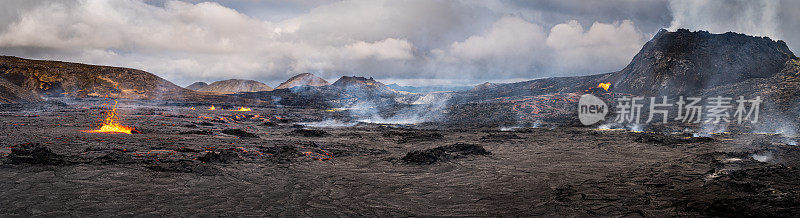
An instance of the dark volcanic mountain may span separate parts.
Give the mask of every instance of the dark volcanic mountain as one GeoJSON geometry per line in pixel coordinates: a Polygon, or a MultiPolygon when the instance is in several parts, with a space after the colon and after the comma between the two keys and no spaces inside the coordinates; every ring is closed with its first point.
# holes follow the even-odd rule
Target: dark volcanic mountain
{"type": "Polygon", "coordinates": [[[575,77],[557,77],[506,84],[487,85],[464,92],[465,96],[474,98],[489,97],[530,96],[543,94],[584,92],[588,90],[596,90],[599,83],[612,83],[610,91],[617,93],[626,93],[641,96],[723,94],[739,94],[759,92],[763,90],[755,90],[753,86],[739,87],[744,84],[759,85],[765,90],[777,90],[777,85],[790,77],[782,72],[793,66],[797,59],[783,41],[774,41],[766,37],[755,37],[736,33],[712,34],[705,31],[691,32],[683,28],[675,32],[662,30],[651,40],[644,45],[642,49],[625,68],[617,72],[575,77]]]}
{"type": "Polygon", "coordinates": [[[208,84],[204,82],[196,82],[184,88],[197,91],[198,90],[204,87],[208,86],[208,84]]]}
{"type": "Polygon", "coordinates": [[[515,116],[532,121],[556,117],[574,118],[574,110],[578,97],[584,93],[594,93],[612,104],[617,95],[624,94],[649,97],[664,96],[685,96],[700,97],[721,96],[730,97],[745,96],[749,98],[761,95],[765,102],[762,108],[766,111],[776,111],[781,113],[769,113],[775,117],[797,117],[795,111],[800,110],[800,98],[797,94],[800,90],[800,60],[787,47],[783,41],[775,41],[766,37],[757,37],[734,33],[712,34],[705,31],[692,32],[682,29],[675,32],[661,31],[649,41],[625,68],[616,72],[586,76],[549,78],[506,84],[488,85],[458,93],[452,100],[451,120],[461,120],[480,121],[504,119],[515,116]],[[613,83],[608,91],[598,88],[599,83],[613,83]]]}
{"type": "Polygon", "coordinates": [[[701,90],[739,82],[755,78],[767,78],[775,75],[783,69],[786,61],[795,57],[782,40],[774,41],[767,37],[755,37],[730,32],[722,34],[714,34],[704,31],[691,32],[685,29],[680,29],[674,33],[662,30],[649,41],[633,59],[631,63],[622,70],[613,74],[609,79],[617,92],[634,93],[640,95],[679,95],[694,94],[701,90]]]}
{"type": "Polygon", "coordinates": [[[32,60],[8,56],[0,56],[0,85],[0,91],[3,101],[9,103],[39,100],[39,95],[43,96],[88,97],[101,97],[105,96],[134,99],[173,99],[178,100],[195,99],[203,96],[193,91],[182,88],[157,76],[144,71],[134,69],[63,62],[57,61],[32,60]]]}
{"type": "Polygon", "coordinates": [[[198,91],[210,92],[225,93],[252,92],[269,91],[274,89],[263,83],[257,81],[251,80],[230,79],[228,80],[214,82],[197,90],[198,91]]]}
{"type": "Polygon", "coordinates": [[[353,76],[353,77],[346,76],[342,76],[341,78],[332,84],[332,86],[340,88],[347,88],[354,89],[352,88],[375,90],[381,90],[386,91],[393,90],[384,84],[375,80],[371,76],[370,78],[360,77],[353,76]]]}
{"type": "Polygon", "coordinates": [[[283,89],[295,87],[300,86],[323,86],[330,85],[329,82],[313,74],[309,73],[303,73],[292,77],[286,81],[282,83],[274,89],[283,89]]]}

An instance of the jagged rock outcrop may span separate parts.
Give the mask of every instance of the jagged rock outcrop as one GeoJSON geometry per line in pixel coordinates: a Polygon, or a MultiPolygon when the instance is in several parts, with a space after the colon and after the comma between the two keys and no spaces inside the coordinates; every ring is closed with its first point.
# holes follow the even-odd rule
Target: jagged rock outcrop
{"type": "Polygon", "coordinates": [[[0,104],[20,103],[27,102],[37,102],[42,100],[38,95],[31,90],[26,90],[20,87],[5,80],[0,78],[0,104]]]}
{"type": "Polygon", "coordinates": [[[296,87],[301,86],[323,86],[330,85],[329,82],[313,74],[309,73],[303,73],[292,77],[275,88],[276,89],[283,89],[296,87]]]}
{"type": "Polygon", "coordinates": [[[263,83],[257,81],[251,80],[229,79],[230,80],[217,81],[212,83],[197,90],[198,91],[208,92],[225,93],[252,92],[267,91],[273,90],[273,88],[263,83]]]}

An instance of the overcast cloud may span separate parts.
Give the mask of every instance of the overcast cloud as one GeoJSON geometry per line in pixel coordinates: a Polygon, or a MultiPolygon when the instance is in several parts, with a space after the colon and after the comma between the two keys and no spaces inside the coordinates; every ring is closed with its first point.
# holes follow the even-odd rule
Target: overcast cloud
{"type": "Polygon", "coordinates": [[[0,54],[39,59],[48,59],[136,68],[148,71],[183,86],[199,80],[208,82],[230,78],[255,79],[273,86],[295,74],[310,72],[331,80],[344,75],[371,76],[387,82],[400,82],[406,85],[440,84],[445,83],[470,85],[484,81],[504,81],[559,76],[583,75],[615,71],[624,67],[647,40],[661,28],[684,28],[708,30],[715,33],[733,31],[785,40],[793,48],[800,45],[799,4],[791,1],[632,1],[628,0],[592,1],[441,1],[421,0],[387,1],[376,0],[350,1],[309,0],[293,1],[272,0],[260,1],[249,0],[206,2],[201,1],[63,0],[55,1],[7,0],[0,12],[0,54]]]}

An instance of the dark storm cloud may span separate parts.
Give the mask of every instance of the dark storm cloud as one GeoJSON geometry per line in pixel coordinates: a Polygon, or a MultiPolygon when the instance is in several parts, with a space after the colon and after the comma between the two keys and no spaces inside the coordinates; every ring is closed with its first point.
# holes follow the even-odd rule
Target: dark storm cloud
{"type": "Polygon", "coordinates": [[[735,25],[738,21],[711,19],[696,11],[694,2],[640,1],[621,0],[601,1],[505,1],[439,1],[417,0],[398,1],[366,0],[341,1],[319,0],[279,1],[232,0],[215,2],[155,0],[146,1],[118,0],[105,1],[78,0],[74,1],[8,1],[0,16],[0,52],[11,55],[131,67],[147,70],[182,85],[197,81],[208,81],[231,78],[255,79],[275,84],[297,73],[310,72],[332,79],[342,75],[363,75],[385,80],[412,83],[476,83],[480,81],[590,74],[620,70],[659,28],[673,27],[706,28],[712,30],[730,28],[748,33],[790,38],[798,35],[797,30],[766,26],[773,21],[784,23],[798,16],[783,9],[771,12],[772,4],[750,6],[746,3],[729,5],[712,2],[699,5],[702,10],[739,13],[762,14],[755,25],[735,25]]]}
{"type": "Polygon", "coordinates": [[[595,22],[600,22],[609,23],[622,20],[634,20],[636,27],[645,32],[653,32],[668,25],[671,20],[671,14],[668,9],[669,3],[665,0],[652,0],[642,1],[620,0],[591,1],[579,0],[557,0],[535,1],[522,1],[507,1],[511,7],[518,8],[524,11],[534,11],[540,15],[541,21],[546,24],[556,24],[561,23],[567,20],[576,20],[581,23],[587,24],[595,22]]]}

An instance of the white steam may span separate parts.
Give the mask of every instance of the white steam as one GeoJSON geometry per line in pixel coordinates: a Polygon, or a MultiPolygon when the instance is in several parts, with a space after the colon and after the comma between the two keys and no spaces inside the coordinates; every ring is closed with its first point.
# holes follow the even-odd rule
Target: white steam
{"type": "Polygon", "coordinates": [[[762,162],[767,162],[772,159],[772,154],[770,153],[767,153],[763,154],[751,154],[751,158],[752,158],[757,161],[762,162]]]}
{"type": "Polygon", "coordinates": [[[389,116],[382,116],[379,108],[380,104],[376,102],[360,100],[345,108],[349,110],[354,120],[367,123],[394,124],[417,124],[427,122],[437,121],[443,119],[447,103],[451,97],[452,93],[430,93],[418,98],[408,106],[394,112],[389,116]]]}
{"type": "Polygon", "coordinates": [[[296,124],[302,125],[307,127],[320,128],[333,128],[350,127],[354,126],[358,123],[352,122],[343,122],[338,120],[328,119],[329,120],[325,120],[316,122],[301,122],[296,124]]]}

